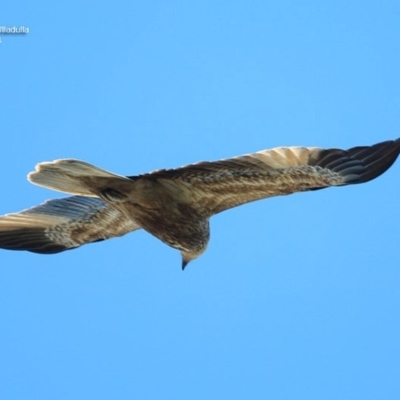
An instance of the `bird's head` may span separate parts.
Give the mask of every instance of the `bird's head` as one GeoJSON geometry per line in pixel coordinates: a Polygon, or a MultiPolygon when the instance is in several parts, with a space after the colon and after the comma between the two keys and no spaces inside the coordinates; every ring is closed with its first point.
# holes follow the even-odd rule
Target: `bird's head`
{"type": "Polygon", "coordinates": [[[205,250],[205,248],[200,251],[194,252],[196,251],[181,251],[182,261],[182,270],[186,270],[185,269],[189,262],[199,257],[205,250]]]}

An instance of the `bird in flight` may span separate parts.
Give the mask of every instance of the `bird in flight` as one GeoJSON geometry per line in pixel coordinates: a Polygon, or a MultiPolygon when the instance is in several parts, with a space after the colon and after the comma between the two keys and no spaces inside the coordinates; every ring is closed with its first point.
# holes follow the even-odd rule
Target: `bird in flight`
{"type": "Polygon", "coordinates": [[[38,206],[16,213],[0,216],[0,249],[23,250],[44,254],[50,254],[76,248],[82,245],[123,235],[142,228],[168,245],[180,251],[182,256],[182,269],[206,250],[210,235],[209,220],[212,216],[230,208],[260,199],[299,192],[367,182],[381,175],[394,163],[400,152],[400,139],[387,141],[370,146],[355,147],[348,150],[324,149],[313,147],[281,147],[214,162],[201,162],[174,169],[165,169],[135,176],[123,176],[112,173],[78,160],[67,159],[38,163],[35,171],[28,174],[28,180],[34,184],[74,195],[66,198],[50,200],[38,206]]]}

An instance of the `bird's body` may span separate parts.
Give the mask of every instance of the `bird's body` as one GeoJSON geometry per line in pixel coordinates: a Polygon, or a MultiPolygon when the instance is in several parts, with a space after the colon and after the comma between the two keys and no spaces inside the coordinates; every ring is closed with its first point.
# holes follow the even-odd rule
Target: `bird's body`
{"type": "Polygon", "coordinates": [[[29,174],[28,179],[35,184],[75,195],[63,199],[51,200],[41,205],[21,212],[0,217],[0,248],[25,250],[41,253],[54,253],[117,236],[142,228],[172,247],[182,251],[183,267],[205,251],[210,237],[209,219],[217,213],[242,204],[269,197],[350,184],[367,182],[382,174],[393,164],[400,152],[400,139],[370,146],[358,147],[347,150],[298,147],[278,148],[215,162],[202,162],[175,169],[154,171],[148,174],[127,177],[114,174],[78,160],[65,159],[38,164],[36,171],[29,174]]]}

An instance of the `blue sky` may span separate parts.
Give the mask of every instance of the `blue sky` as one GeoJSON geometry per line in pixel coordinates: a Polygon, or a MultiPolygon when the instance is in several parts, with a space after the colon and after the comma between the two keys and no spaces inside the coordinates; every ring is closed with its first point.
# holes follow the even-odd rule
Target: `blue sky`
{"type": "MultiPolygon", "coordinates": [[[[179,253],[141,230],[125,237],[50,256],[4,251],[0,255],[0,397],[4,399],[225,399],[398,399],[400,395],[400,290],[399,225],[400,161],[374,182],[255,202],[220,214],[211,220],[211,240],[207,252],[181,272],[179,253]]],[[[398,1],[201,1],[30,2],[15,1],[2,5],[0,26],[26,25],[31,31],[26,36],[2,36],[0,46],[1,185],[0,213],[14,212],[63,195],[30,185],[25,176],[39,162],[62,158],[78,158],[120,174],[133,175],[161,168],[171,168],[198,161],[220,159],[282,145],[297,145],[346,148],[400,137],[400,6],[398,1]]]]}

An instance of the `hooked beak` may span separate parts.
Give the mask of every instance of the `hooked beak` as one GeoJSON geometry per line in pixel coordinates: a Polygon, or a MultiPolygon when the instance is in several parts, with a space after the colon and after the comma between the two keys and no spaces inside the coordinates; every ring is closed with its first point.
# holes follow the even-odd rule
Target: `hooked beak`
{"type": "Polygon", "coordinates": [[[190,260],[185,260],[183,257],[182,260],[182,271],[184,271],[186,267],[190,260]]]}

